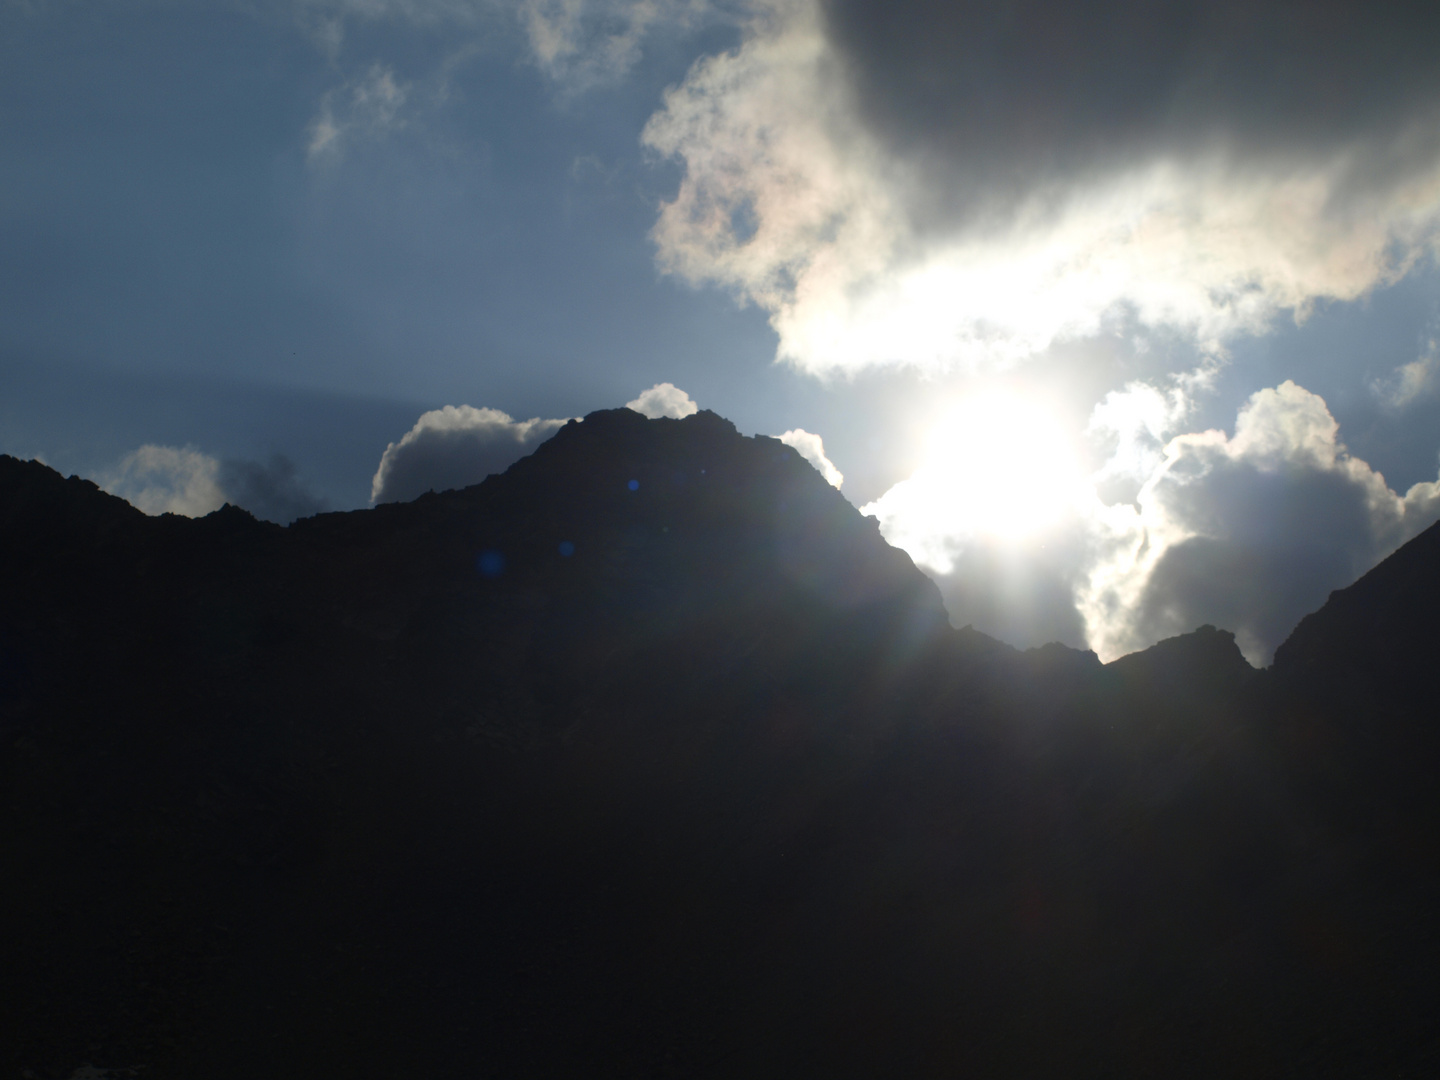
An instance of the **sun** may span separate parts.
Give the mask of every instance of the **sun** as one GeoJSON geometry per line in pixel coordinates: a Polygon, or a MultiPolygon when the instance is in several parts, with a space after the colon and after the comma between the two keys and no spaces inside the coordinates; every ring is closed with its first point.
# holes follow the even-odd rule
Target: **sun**
{"type": "Polygon", "coordinates": [[[912,476],[863,509],[879,518],[887,540],[909,551],[916,561],[948,574],[959,551],[969,539],[983,535],[1019,544],[1033,541],[1073,509],[1083,489],[1083,476],[1078,457],[1060,419],[1035,396],[1008,390],[992,390],[969,395],[951,406],[929,433],[922,462],[912,476]]]}

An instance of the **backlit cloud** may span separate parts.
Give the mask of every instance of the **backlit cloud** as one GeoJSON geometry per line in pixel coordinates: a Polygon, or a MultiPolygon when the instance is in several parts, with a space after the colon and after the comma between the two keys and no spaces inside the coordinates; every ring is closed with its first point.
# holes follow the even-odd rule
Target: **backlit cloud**
{"type": "Polygon", "coordinates": [[[441,491],[469,486],[505,469],[538,446],[568,421],[561,419],[539,419],[517,421],[498,409],[463,406],[448,406],[424,413],[399,442],[388,444],[372,481],[371,503],[409,501],[430,490],[441,491]]]}
{"type": "Polygon", "coordinates": [[[1217,430],[1166,436],[1183,412],[1172,393],[1136,385],[1107,399],[1095,412],[1112,431],[1128,422],[1161,445],[1153,456],[1117,448],[1131,456],[1088,477],[1079,475],[1062,447],[1046,447],[1043,426],[1009,424],[1019,435],[982,456],[965,444],[940,444],[914,476],[862,510],[879,516],[883,533],[937,578],[954,619],[1028,646],[1054,639],[1090,646],[1106,661],[1208,622],[1232,631],[1248,659],[1263,665],[1299,619],[1440,516],[1440,480],[1413,485],[1403,496],[1390,489],[1382,475],[1344,448],[1336,421],[1320,397],[1289,381],[1252,395],[1238,413],[1233,436],[1217,430]],[[1102,500],[1096,481],[1126,472],[1143,473],[1133,501],[1102,500]]]}
{"type": "Polygon", "coordinates": [[[1013,363],[1063,338],[1092,335],[1118,314],[1182,331],[1213,351],[1234,333],[1260,331],[1282,311],[1301,315],[1318,299],[1352,300],[1400,275],[1433,245],[1440,207],[1440,83],[1429,57],[1439,15],[1350,5],[1250,4],[1147,4],[1113,0],[1079,9],[1056,1],[994,6],[765,0],[755,3],[741,48],[699,60],[645,128],[646,145],[683,166],[684,176],[653,230],[662,267],[693,282],[720,285],[769,311],[783,357],[816,374],[890,363],[934,367],[1013,363]],[[1288,62],[1283,86],[1271,79],[1275,49],[1288,62]]]}
{"type": "Polygon", "coordinates": [[[844,476],[825,454],[822,436],[798,428],[787,431],[776,437],[783,443],[795,449],[820,472],[826,482],[838,489],[843,485],[844,476]]]}
{"type": "Polygon", "coordinates": [[[1249,660],[1264,664],[1302,615],[1321,606],[1330,591],[1345,586],[1440,516],[1440,480],[1415,484],[1402,496],[1391,490],[1380,473],[1348,452],[1338,437],[1338,425],[1320,397],[1289,381],[1253,395],[1239,412],[1233,437],[1217,430],[1183,435],[1169,441],[1161,464],[1147,480],[1135,503],[1096,508],[1092,521],[1093,559],[1077,598],[1091,644],[1104,656],[1119,655],[1207,622],[1231,629],[1249,660]]]}

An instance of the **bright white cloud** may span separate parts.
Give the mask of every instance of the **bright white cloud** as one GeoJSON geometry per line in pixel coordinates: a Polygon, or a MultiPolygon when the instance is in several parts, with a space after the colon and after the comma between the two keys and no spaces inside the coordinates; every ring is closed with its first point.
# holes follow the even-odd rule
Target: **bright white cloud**
{"type": "Polygon", "coordinates": [[[539,419],[517,421],[498,409],[463,406],[448,406],[424,413],[399,442],[388,444],[372,481],[371,503],[407,501],[427,492],[461,488],[481,482],[486,476],[502,471],[530,452],[568,422],[563,419],[539,419]]]}
{"type": "Polygon", "coordinates": [[[652,419],[664,417],[680,419],[695,414],[698,410],[698,406],[687,393],[668,382],[661,382],[643,392],[635,399],[627,403],[626,407],[652,419]]]}
{"type": "Polygon", "coordinates": [[[1085,433],[1108,448],[1108,455],[1104,464],[1092,478],[1097,485],[1116,479],[1139,484],[1154,473],[1163,460],[1164,448],[1170,437],[1180,432],[1195,410],[1201,393],[1212,388],[1221,366],[1220,360],[1213,357],[1193,371],[1170,376],[1163,388],[1141,381],[1132,381],[1119,390],[1109,392],[1093,410],[1085,433]]]}
{"type": "MultiPolygon", "coordinates": [[[[862,510],[879,517],[884,535],[937,577],[954,618],[1027,645],[1072,633],[1108,660],[1208,622],[1233,631],[1250,661],[1264,664],[1299,619],[1440,516],[1440,480],[1417,484],[1402,496],[1391,490],[1378,472],[1346,451],[1325,401],[1291,381],[1254,394],[1239,412],[1233,437],[1217,430],[1168,437],[1154,457],[1131,454],[1123,470],[1147,470],[1134,502],[1104,503],[1094,485],[1121,468],[1112,464],[1089,478],[1079,475],[1063,439],[1047,447],[1042,427],[1013,422],[968,429],[962,451],[939,441],[917,473],[862,510]]],[[[1096,410],[1091,429],[1141,431],[1158,441],[1185,413],[1176,394],[1137,384],[1106,398],[1096,410]]],[[[1130,453],[1121,439],[1116,454],[1130,453]]]]}
{"type": "Polygon", "coordinates": [[[147,444],[127,455],[97,478],[101,487],[150,515],[173,513],[191,517],[202,516],[220,508],[227,501],[219,482],[221,462],[191,447],[179,448],[147,444]]]}
{"type": "Polygon", "coordinates": [[[843,485],[844,476],[828,457],[824,450],[823,440],[821,436],[796,428],[787,431],[776,437],[783,443],[795,449],[820,472],[825,481],[838,489],[843,485]]]}
{"type": "Polygon", "coordinates": [[[1061,339],[1096,334],[1119,311],[1147,325],[1178,328],[1215,353],[1232,334],[1262,330],[1278,312],[1303,312],[1320,298],[1353,299],[1402,273],[1416,254],[1430,248],[1440,213],[1440,159],[1402,172],[1386,187],[1354,195],[1354,179],[1372,148],[1337,146],[1306,159],[1240,159],[1214,146],[1126,155],[1073,181],[1040,187],[1016,202],[943,224],[921,220],[916,199],[943,184],[923,166],[888,155],[866,130],[842,60],[828,42],[826,20],[819,0],[759,1],[739,50],[699,60],[645,128],[644,143],[685,168],[678,192],[663,208],[654,230],[661,267],[692,282],[721,285],[769,312],[783,358],[817,374],[888,364],[936,367],[1013,364],[1061,339]]]}

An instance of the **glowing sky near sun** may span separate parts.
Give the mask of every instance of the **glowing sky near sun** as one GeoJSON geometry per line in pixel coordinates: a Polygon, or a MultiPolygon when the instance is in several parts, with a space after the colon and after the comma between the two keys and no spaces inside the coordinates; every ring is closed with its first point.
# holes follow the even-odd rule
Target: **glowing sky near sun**
{"type": "Polygon", "coordinates": [[[1440,424],[1440,65],[1440,6],[1257,0],[960,3],[860,0],[303,0],[145,5],[0,2],[0,449],[96,478],[150,510],[200,512],[229,497],[278,520],[471,481],[523,454],[567,418],[629,402],[656,416],[708,408],[792,446],[936,578],[954,619],[1026,646],[1053,639],[1113,656],[1207,621],[1228,628],[1260,663],[1298,617],[1434,519],[1440,424]]]}

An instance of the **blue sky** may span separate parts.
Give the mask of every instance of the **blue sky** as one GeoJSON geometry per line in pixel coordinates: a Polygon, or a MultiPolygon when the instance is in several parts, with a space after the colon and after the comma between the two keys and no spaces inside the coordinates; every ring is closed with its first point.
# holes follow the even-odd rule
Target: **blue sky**
{"type": "MultiPolygon", "coordinates": [[[[1424,5],[1172,4],[1173,25],[1137,3],[1107,0],[1075,24],[1073,5],[786,0],[237,0],[233,3],[0,0],[0,451],[41,459],[141,499],[141,447],[186,451],[165,468],[211,468],[189,511],[244,491],[264,513],[368,506],[381,456],[429,412],[448,405],[500,410],[517,420],[584,415],[667,381],[752,434],[815,433],[848,495],[939,580],[954,617],[1023,645],[1056,638],[1114,655],[1205,620],[1226,620],[1258,664],[1298,616],[1431,520],[1440,460],[1440,276],[1434,261],[1440,205],[1435,19],[1424,5]],[[975,438],[945,435],[978,399],[996,423],[975,438]],[[1223,431],[1224,445],[1184,440],[1223,431]]],[[[447,436],[446,451],[496,463],[493,426],[447,436]]]]}

